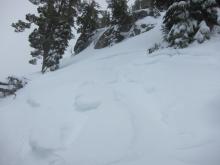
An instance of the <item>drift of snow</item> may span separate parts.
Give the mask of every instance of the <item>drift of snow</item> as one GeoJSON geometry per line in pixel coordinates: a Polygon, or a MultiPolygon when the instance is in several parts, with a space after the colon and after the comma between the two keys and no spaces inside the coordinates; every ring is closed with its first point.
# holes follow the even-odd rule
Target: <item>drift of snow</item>
{"type": "MultiPolygon", "coordinates": [[[[220,37],[214,37],[209,41],[200,45],[196,43],[188,48],[182,50],[169,48],[163,49],[148,55],[146,50],[162,40],[161,27],[162,17],[154,20],[155,28],[145,33],[108,48],[97,50],[92,49],[92,46],[73,58],[64,60],[60,70],[43,75],[33,74],[27,77],[30,81],[26,87],[18,92],[16,99],[9,97],[0,101],[0,165],[137,165],[141,164],[158,165],[219,165],[220,159],[220,100],[220,56],[218,52],[219,48],[220,37]]],[[[152,18],[147,18],[143,20],[152,24],[152,18]]]]}

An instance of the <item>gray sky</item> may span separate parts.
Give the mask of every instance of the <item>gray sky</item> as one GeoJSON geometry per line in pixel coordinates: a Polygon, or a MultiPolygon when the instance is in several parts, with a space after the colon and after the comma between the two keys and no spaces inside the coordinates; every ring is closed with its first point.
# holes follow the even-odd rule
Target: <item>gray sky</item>
{"type": "Polygon", "coordinates": [[[30,4],[28,0],[0,0],[1,1],[0,10],[0,18],[1,22],[0,29],[0,79],[9,75],[13,74],[28,73],[28,71],[33,71],[36,69],[34,67],[28,64],[28,60],[30,57],[29,55],[30,49],[28,41],[28,33],[18,34],[14,33],[13,28],[10,26],[12,22],[14,22],[19,19],[23,19],[25,18],[25,14],[30,11],[33,11],[34,9],[33,5],[30,4]],[[12,65],[12,63],[16,63],[16,65],[12,65]]]}

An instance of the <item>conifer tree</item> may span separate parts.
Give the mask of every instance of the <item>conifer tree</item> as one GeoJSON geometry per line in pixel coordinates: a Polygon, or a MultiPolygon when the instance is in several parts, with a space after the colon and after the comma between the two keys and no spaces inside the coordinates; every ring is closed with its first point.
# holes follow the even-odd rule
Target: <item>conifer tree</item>
{"type": "Polygon", "coordinates": [[[142,9],[141,0],[135,0],[133,7],[132,5],[132,10],[134,11],[142,9]]]}
{"type": "Polygon", "coordinates": [[[109,9],[110,7],[112,14],[112,19],[111,23],[114,25],[116,25],[116,24],[120,26],[122,26],[130,24],[132,21],[132,19],[130,15],[129,16],[127,0],[107,0],[108,6],[109,9]]]}
{"type": "Polygon", "coordinates": [[[172,1],[174,0],[154,0],[154,5],[159,9],[167,9],[169,5],[170,6],[173,2],[172,1]]]}
{"type": "Polygon", "coordinates": [[[90,37],[93,36],[93,32],[99,27],[98,17],[99,11],[99,4],[93,0],[89,2],[85,1],[81,4],[81,14],[77,19],[77,23],[78,27],[77,32],[80,33],[80,36],[74,48],[75,53],[77,54],[87,47],[88,46],[90,37]]]}
{"type": "Polygon", "coordinates": [[[133,7],[133,10],[137,10],[144,9],[151,7],[153,7],[155,2],[155,0],[135,0],[133,7]]]}
{"type": "Polygon", "coordinates": [[[141,0],[141,5],[143,9],[146,8],[153,7],[154,5],[155,0],[141,0]]]}
{"type": "Polygon", "coordinates": [[[99,4],[93,0],[89,2],[84,1],[81,5],[81,14],[77,19],[77,25],[80,27],[77,30],[78,33],[84,34],[91,33],[98,28],[98,24],[97,19],[98,21],[99,8],[99,4]]]}
{"type": "Polygon", "coordinates": [[[211,26],[217,23],[217,17],[218,17],[217,13],[217,9],[219,6],[216,0],[190,0],[191,14],[191,16],[200,22],[204,20],[207,24],[211,26]]]}
{"type": "Polygon", "coordinates": [[[183,48],[188,46],[192,39],[192,35],[194,34],[194,20],[190,19],[189,14],[189,9],[190,5],[188,0],[184,0],[186,1],[181,1],[179,2],[177,1],[171,5],[168,9],[164,18],[164,29],[163,29],[165,33],[165,40],[169,42],[171,46],[183,48]]]}
{"type": "Polygon", "coordinates": [[[11,24],[15,29],[16,32],[23,32],[26,28],[30,28],[31,24],[35,24],[33,32],[29,35],[29,39],[30,45],[34,49],[31,53],[33,59],[29,62],[35,65],[37,59],[41,58],[43,62],[42,63],[42,74],[48,69],[55,70],[59,68],[59,62],[63,55],[68,45],[68,42],[73,36],[71,28],[74,26],[74,18],[76,15],[76,7],[79,1],[77,0],[29,0],[32,4],[38,6],[37,10],[38,14],[26,14],[26,22],[20,20],[16,23],[11,24]]]}
{"type": "Polygon", "coordinates": [[[111,22],[110,18],[110,14],[109,11],[103,10],[104,11],[100,11],[101,17],[99,20],[99,27],[102,28],[110,25],[110,20],[111,22]]]}
{"type": "Polygon", "coordinates": [[[219,4],[214,0],[174,0],[174,2],[168,9],[164,17],[164,37],[167,42],[172,46],[182,48],[187,47],[192,41],[196,40],[200,43],[204,42],[205,40],[210,38],[210,33],[213,26],[219,24],[218,20],[219,20],[217,13],[219,10],[219,4]]]}
{"type": "Polygon", "coordinates": [[[195,39],[200,43],[204,42],[205,40],[210,38],[210,33],[213,26],[219,23],[218,20],[218,15],[219,5],[216,0],[192,0],[190,1],[191,9],[191,16],[197,20],[198,22],[198,29],[196,34],[195,35],[194,39],[195,39]]]}

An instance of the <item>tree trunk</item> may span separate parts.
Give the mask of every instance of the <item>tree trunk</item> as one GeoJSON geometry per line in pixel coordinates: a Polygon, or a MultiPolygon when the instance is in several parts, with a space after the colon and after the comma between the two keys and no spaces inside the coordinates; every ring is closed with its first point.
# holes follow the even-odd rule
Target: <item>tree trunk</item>
{"type": "Polygon", "coordinates": [[[44,73],[46,72],[47,68],[46,61],[47,63],[48,53],[44,53],[43,58],[43,60],[41,72],[44,73]]]}

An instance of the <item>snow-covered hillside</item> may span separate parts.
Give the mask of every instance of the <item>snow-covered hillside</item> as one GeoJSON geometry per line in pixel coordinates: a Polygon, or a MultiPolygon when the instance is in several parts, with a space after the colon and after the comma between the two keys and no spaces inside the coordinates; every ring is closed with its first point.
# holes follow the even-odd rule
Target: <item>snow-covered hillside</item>
{"type": "Polygon", "coordinates": [[[29,80],[28,85],[17,93],[17,98],[11,97],[0,100],[0,165],[145,165],[219,165],[220,161],[220,62],[219,48],[220,36],[215,37],[203,44],[194,44],[185,49],[178,49],[166,48],[149,55],[147,51],[153,44],[162,41],[161,26],[161,16],[159,19],[145,18],[150,23],[157,23],[156,27],[150,31],[108,48],[97,50],[92,49],[92,46],[77,56],[64,60],[60,70],[43,75],[37,73],[26,76],[29,80]]]}

